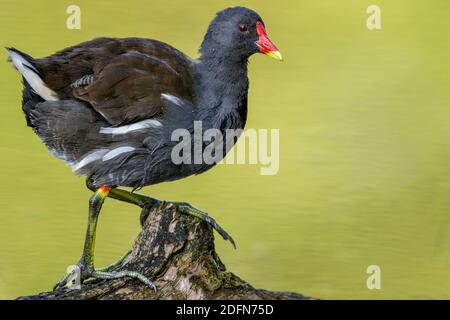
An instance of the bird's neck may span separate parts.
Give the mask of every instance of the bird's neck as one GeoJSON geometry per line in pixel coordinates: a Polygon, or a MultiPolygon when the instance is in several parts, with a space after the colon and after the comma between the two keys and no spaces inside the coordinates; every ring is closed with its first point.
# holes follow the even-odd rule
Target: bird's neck
{"type": "Polygon", "coordinates": [[[222,54],[207,51],[203,53],[196,66],[197,74],[197,90],[198,119],[209,123],[209,127],[220,129],[242,129],[245,124],[247,116],[247,96],[248,92],[247,59],[233,59],[222,54]]]}

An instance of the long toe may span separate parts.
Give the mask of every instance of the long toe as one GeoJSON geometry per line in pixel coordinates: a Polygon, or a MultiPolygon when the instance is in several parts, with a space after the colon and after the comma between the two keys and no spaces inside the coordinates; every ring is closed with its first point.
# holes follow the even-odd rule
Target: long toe
{"type": "Polygon", "coordinates": [[[123,262],[127,259],[130,254],[131,254],[132,250],[129,250],[118,260],[115,262],[105,267],[98,269],[95,270],[98,272],[110,272],[114,271],[121,266],[122,266],[123,262]]]}
{"type": "Polygon", "coordinates": [[[198,209],[187,203],[175,203],[175,205],[177,205],[180,212],[185,214],[194,216],[198,218],[207,223],[220,234],[223,239],[227,241],[228,239],[233,246],[236,250],[236,246],[235,242],[231,236],[216,222],[214,218],[209,215],[209,214],[198,209]]]}
{"type": "Polygon", "coordinates": [[[93,278],[102,279],[115,279],[128,278],[126,277],[137,279],[146,285],[150,288],[157,292],[157,288],[156,288],[155,284],[146,277],[140,273],[133,271],[128,271],[124,270],[126,271],[108,272],[98,271],[94,271],[92,275],[93,278]]]}

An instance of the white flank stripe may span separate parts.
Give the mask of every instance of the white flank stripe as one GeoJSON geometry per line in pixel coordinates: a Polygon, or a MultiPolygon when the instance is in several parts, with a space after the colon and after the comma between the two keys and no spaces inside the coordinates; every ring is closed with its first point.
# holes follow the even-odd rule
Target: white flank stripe
{"type": "Polygon", "coordinates": [[[72,166],[73,171],[76,171],[80,169],[86,165],[94,161],[100,160],[109,150],[107,149],[101,149],[91,153],[86,156],[79,162],[72,166]]]}
{"type": "Polygon", "coordinates": [[[57,94],[53,90],[49,89],[40,77],[34,70],[36,70],[32,65],[32,64],[19,54],[12,50],[8,50],[8,53],[13,63],[17,69],[23,76],[29,84],[34,91],[45,100],[50,101],[55,101],[59,100],[57,94]]]}
{"type": "Polygon", "coordinates": [[[131,132],[153,127],[158,127],[162,125],[158,120],[150,119],[146,120],[144,120],[133,124],[117,127],[104,127],[100,129],[100,133],[107,134],[111,134],[118,135],[125,134],[131,132]]]}
{"type": "Polygon", "coordinates": [[[102,161],[107,161],[112,159],[120,155],[121,154],[130,152],[134,150],[135,150],[135,148],[127,146],[123,146],[125,147],[119,147],[110,151],[103,156],[102,161]]]}
{"type": "Polygon", "coordinates": [[[172,102],[174,104],[179,105],[177,106],[182,106],[183,104],[182,100],[179,98],[170,94],[164,93],[165,94],[161,94],[161,98],[163,98],[165,100],[172,102]]]}

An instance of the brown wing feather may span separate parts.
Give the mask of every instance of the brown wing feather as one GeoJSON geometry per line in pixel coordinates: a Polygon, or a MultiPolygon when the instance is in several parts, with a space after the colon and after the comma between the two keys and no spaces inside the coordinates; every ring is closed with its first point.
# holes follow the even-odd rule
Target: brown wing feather
{"type": "Polygon", "coordinates": [[[157,41],[137,38],[118,39],[104,38],[98,38],[64,50],[46,58],[37,60],[37,68],[43,76],[44,82],[62,98],[76,98],[90,103],[94,109],[102,115],[112,125],[124,124],[154,117],[163,112],[163,102],[160,94],[167,93],[191,101],[193,100],[193,82],[190,70],[190,61],[185,55],[168,45],[157,41]],[[93,74],[94,81],[89,85],[72,87],[72,83],[89,74],[93,74]]]}

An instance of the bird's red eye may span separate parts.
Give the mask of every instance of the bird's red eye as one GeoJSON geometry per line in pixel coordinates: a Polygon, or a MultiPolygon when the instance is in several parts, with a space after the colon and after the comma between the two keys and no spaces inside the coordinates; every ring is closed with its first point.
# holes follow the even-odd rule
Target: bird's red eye
{"type": "Polygon", "coordinates": [[[239,28],[240,32],[247,32],[248,30],[247,26],[243,25],[239,25],[239,28]]]}

